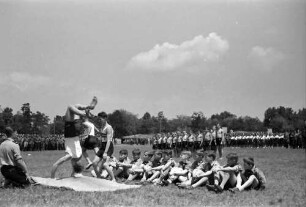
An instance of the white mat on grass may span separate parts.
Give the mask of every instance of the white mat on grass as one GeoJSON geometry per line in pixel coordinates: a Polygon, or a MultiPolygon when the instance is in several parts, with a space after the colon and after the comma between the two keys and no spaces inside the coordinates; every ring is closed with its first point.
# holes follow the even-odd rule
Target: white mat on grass
{"type": "Polygon", "coordinates": [[[129,185],[112,182],[108,180],[95,178],[94,177],[82,176],[84,177],[77,178],[71,177],[59,179],[55,179],[38,177],[33,177],[34,180],[38,183],[44,186],[56,187],[61,188],[71,189],[77,191],[112,191],[125,189],[138,188],[141,186],[137,185],[129,185]]]}

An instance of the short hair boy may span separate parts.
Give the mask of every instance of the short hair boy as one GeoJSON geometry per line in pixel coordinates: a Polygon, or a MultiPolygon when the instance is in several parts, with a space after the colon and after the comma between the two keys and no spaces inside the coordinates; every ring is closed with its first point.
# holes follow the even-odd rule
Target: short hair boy
{"type": "Polygon", "coordinates": [[[124,149],[121,149],[119,152],[119,158],[117,164],[116,162],[116,167],[114,171],[114,176],[117,178],[122,178],[127,179],[128,177],[128,169],[133,166],[130,165],[131,161],[128,157],[128,150],[124,149]]]}
{"type": "Polygon", "coordinates": [[[151,160],[148,164],[144,166],[144,172],[143,176],[141,180],[141,183],[149,183],[153,181],[153,180],[159,176],[160,172],[157,170],[155,170],[155,168],[161,166],[162,155],[162,151],[158,150],[156,151],[155,151],[154,155],[151,160]]]}
{"type": "Polygon", "coordinates": [[[256,190],[261,190],[265,189],[266,182],[266,178],[264,174],[260,169],[255,166],[254,158],[253,157],[243,158],[244,164],[244,171],[245,172],[241,173],[241,179],[238,175],[237,183],[236,187],[232,189],[230,189],[232,192],[239,191],[255,189],[256,190]],[[244,183],[243,184],[243,185],[240,184],[244,183]]]}
{"type": "Polygon", "coordinates": [[[163,186],[166,186],[174,182],[183,182],[187,181],[190,177],[191,176],[189,172],[189,170],[191,166],[190,157],[191,159],[191,152],[189,151],[182,151],[180,156],[181,160],[175,165],[177,166],[172,167],[169,173],[169,177],[167,180],[163,180],[162,183],[163,186]]]}
{"type": "Polygon", "coordinates": [[[237,177],[242,170],[242,167],[239,165],[238,160],[238,155],[235,153],[229,153],[227,156],[227,163],[225,166],[218,168],[214,170],[215,174],[214,186],[210,186],[210,185],[207,186],[209,190],[212,190],[218,193],[222,192],[226,185],[226,188],[232,188],[236,186],[237,182],[237,177]]]}

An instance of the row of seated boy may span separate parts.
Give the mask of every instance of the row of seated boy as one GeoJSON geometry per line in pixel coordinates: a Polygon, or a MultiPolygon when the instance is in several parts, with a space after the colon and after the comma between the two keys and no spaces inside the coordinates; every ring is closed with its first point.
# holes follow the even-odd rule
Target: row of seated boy
{"type": "MultiPolygon", "coordinates": [[[[181,152],[180,159],[176,162],[172,157],[172,151],[147,151],[143,153],[143,157],[141,159],[141,151],[135,148],[132,152],[132,161],[128,157],[128,152],[125,148],[119,151],[119,160],[111,156],[109,164],[113,169],[114,174],[117,180],[125,181],[125,183],[130,183],[134,180],[137,180],[139,184],[151,184],[163,186],[166,186],[172,183],[181,188],[193,189],[198,187],[205,186],[210,190],[219,193],[225,190],[229,190],[232,192],[236,192],[253,189],[257,190],[261,190],[265,189],[266,181],[265,175],[260,169],[255,166],[254,159],[250,157],[243,159],[243,168],[238,162],[238,155],[235,153],[229,153],[227,156],[227,164],[223,166],[220,165],[216,159],[216,156],[214,152],[208,152],[197,151],[194,155],[194,161],[191,162],[192,153],[189,151],[185,151],[181,152]]],[[[101,176],[103,177],[107,177],[107,172],[103,169],[101,176]]],[[[92,171],[93,176],[95,176],[94,171],[92,171]]]]}

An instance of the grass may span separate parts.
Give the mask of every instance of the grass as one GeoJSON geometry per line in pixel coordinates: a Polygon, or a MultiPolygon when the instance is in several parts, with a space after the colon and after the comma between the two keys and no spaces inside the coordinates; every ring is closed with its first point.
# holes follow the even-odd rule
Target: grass
{"type": "MultiPolygon", "coordinates": [[[[271,205],[276,206],[306,206],[306,165],[305,150],[297,150],[280,148],[266,149],[239,149],[225,148],[224,153],[236,152],[241,158],[251,156],[255,158],[256,165],[265,173],[268,182],[266,190],[262,191],[251,191],[233,194],[229,192],[224,192],[220,194],[209,192],[203,187],[197,189],[191,190],[180,189],[175,186],[162,187],[149,185],[136,189],[116,191],[114,192],[78,192],[35,186],[25,189],[0,189],[0,206],[101,206],[267,206],[271,205]]],[[[23,156],[28,166],[29,170],[33,176],[50,177],[50,169],[54,161],[63,155],[64,151],[46,151],[44,152],[24,152],[23,156]]],[[[70,175],[70,163],[66,163],[58,169],[57,177],[66,177],[70,175]]],[[[129,145],[116,145],[115,152],[116,157],[120,148],[127,148],[130,154],[134,147],[129,145]]],[[[143,151],[150,150],[150,146],[136,146],[143,151]]],[[[225,160],[221,160],[221,163],[225,164],[225,160]]],[[[82,162],[86,163],[83,158],[82,162]]]]}

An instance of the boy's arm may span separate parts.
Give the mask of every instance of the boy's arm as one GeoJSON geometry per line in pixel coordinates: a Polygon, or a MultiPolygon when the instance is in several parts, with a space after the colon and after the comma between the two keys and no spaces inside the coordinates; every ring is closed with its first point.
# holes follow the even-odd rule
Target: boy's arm
{"type": "Polygon", "coordinates": [[[169,161],[163,166],[162,171],[164,171],[169,168],[173,163],[174,165],[174,161],[172,160],[169,161]]]}
{"type": "Polygon", "coordinates": [[[211,175],[213,173],[210,169],[210,171],[204,172],[197,176],[197,178],[205,177],[211,175]]]}
{"type": "Polygon", "coordinates": [[[190,171],[186,170],[182,170],[184,171],[173,173],[177,176],[181,176],[185,175],[190,171]]]}
{"type": "Polygon", "coordinates": [[[216,168],[216,172],[217,171],[232,172],[234,171],[237,172],[235,171],[240,171],[240,167],[239,166],[235,166],[233,167],[222,167],[216,168]]]}
{"type": "Polygon", "coordinates": [[[165,165],[162,165],[152,168],[152,170],[160,171],[163,170],[164,166],[165,165]]]}
{"type": "Polygon", "coordinates": [[[108,128],[106,129],[107,133],[107,141],[105,149],[103,156],[104,159],[106,159],[108,150],[109,150],[110,145],[112,138],[113,134],[112,136],[112,131],[108,128]]]}
{"type": "Polygon", "coordinates": [[[261,184],[261,189],[264,189],[266,184],[266,178],[263,172],[260,170],[256,168],[255,171],[255,172],[257,176],[256,176],[261,184]]]}

